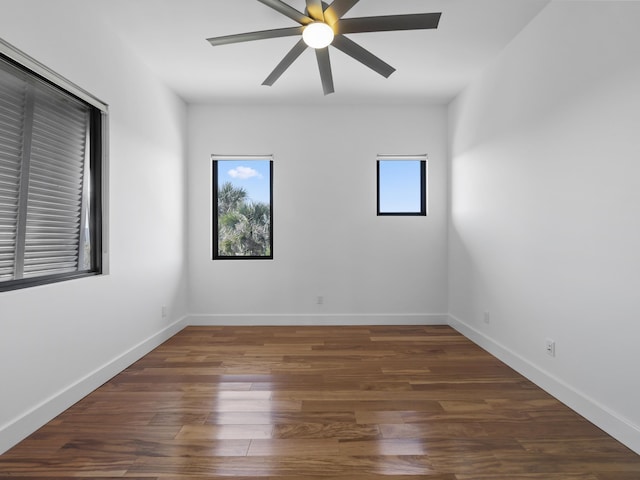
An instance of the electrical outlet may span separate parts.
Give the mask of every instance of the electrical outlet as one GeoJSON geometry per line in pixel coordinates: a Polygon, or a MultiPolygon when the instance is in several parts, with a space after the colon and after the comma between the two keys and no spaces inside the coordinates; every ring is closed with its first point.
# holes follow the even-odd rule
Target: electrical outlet
{"type": "Polygon", "coordinates": [[[547,354],[552,357],[555,357],[555,341],[551,339],[546,339],[545,342],[545,349],[547,354]]]}
{"type": "Polygon", "coordinates": [[[316,303],[318,305],[323,305],[324,303],[324,296],[317,296],[316,303]]]}
{"type": "Polygon", "coordinates": [[[484,323],[486,324],[490,324],[490,313],[489,311],[485,311],[483,317],[484,323]]]}
{"type": "Polygon", "coordinates": [[[167,307],[164,305],[162,305],[161,308],[161,314],[162,318],[167,318],[168,314],[167,311],[167,307]]]}

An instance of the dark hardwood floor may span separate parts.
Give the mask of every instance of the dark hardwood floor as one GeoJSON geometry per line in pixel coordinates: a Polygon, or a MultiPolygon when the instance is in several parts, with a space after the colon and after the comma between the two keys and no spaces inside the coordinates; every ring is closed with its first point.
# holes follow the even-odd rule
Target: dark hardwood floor
{"type": "Polygon", "coordinates": [[[449,327],[189,327],[187,328],[0,457],[0,477],[27,479],[108,478],[136,477],[147,480],[233,477],[239,479],[409,480],[414,479],[449,480],[543,479],[548,480],[640,480],[640,457],[450,328],[449,327]]]}

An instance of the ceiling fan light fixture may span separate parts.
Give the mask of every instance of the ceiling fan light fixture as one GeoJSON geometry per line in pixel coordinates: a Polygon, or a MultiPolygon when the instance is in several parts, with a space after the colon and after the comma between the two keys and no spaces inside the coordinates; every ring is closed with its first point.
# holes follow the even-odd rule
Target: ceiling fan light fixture
{"type": "Polygon", "coordinates": [[[310,47],[316,49],[320,49],[328,47],[332,42],[334,38],[334,32],[331,26],[323,22],[312,22],[305,27],[303,33],[303,41],[310,47]]]}
{"type": "MultiPolygon", "coordinates": [[[[349,38],[344,34],[413,30],[437,29],[442,13],[422,13],[350,18],[342,17],[361,0],[331,0],[331,4],[327,4],[330,0],[305,0],[306,7],[304,14],[284,0],[256,0],[300,24],[297,26],[208,38],[208,42],[213,46],[267,39],[303,35],[264,81],[263,85],[272,86],[302,53],[309,47],[314,49],[325,96],[334,92],[333,78],[328,46],[331,45],[387,79],[396,69],[349,38]]],[[[295,0],[301,4],[302,0],[295,0]]]]}

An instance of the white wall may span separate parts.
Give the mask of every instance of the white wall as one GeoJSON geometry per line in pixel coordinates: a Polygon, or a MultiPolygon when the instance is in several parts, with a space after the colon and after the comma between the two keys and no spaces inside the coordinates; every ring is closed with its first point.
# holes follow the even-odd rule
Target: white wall
{"type": "Polygon", "coordinates": [[[446,294],[446,113],[445,107],[385,106],[332,106],[189,106],[189,226],[190,321],[196,323],[294,324],[405,323],[446,322],[447,301],[446,294]],[[210,156],[214,154],[274,154],[274,261],[211,261],[210,156]],[[429,153],[429,215],[425,217],[376,217],[376,155],[380,153],[429,153]],[[317,296],[324,296],[324,305],[316,305],[317,296]]]}
{"type": "Polygon", "coordinates": [[[450,107],[451,191],[450,251],[450,312],[456,327],[522,371],[623,442],[640,453],[640,348],[640,304],[638,290],[640,283],[640,108],[640,4],[636,2],[574,2],[552,2],[450,107]],[[545,338],[556,340],[556,358],[545,355],[545,338]],[[490,324],[483,323],[483,311],[490,311],[490,324]]]}
{"type": "Polygon", "coordinates": [[[186,313],[186,241],[185,144],[186,108],[182,101],[160,84],[100,21],[89,2],[78,0],[0,0],[0,35],[7,41],[90,92],[110,105],[109,245],[110,275],[14,291],[0,294],[0,453],[70,405],[178,329],[186,313]],[[169,317],[161,318],[161,305],[168,306],[169,317]]]}

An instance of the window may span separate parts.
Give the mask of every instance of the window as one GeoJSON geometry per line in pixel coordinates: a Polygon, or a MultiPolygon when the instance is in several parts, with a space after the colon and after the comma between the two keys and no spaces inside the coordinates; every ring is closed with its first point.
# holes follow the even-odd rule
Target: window
{"type": "Polygon", "coordinates": [[[377,162],[377,215],[382,216],[388,215],[393,216],[425,216],[427,212],[426,191],[427,180],[426,155],[410,156],[379,155],[377,162]]]}
{"type": "Polygon", "coordinates": [[[213,259],[273,259],[273,219],[272,184],[273,162],[271,156],[226,156],[212,155],[213,195],[212,203],[213,219],[213,259]]]}
{"type": "Polygon", "coordinates": [[[106,123],[106,106],[86,93],[4,42],[0,41],[0,291],[10,290],[97,274],[102,272],[101,239],[103,133],[106,123]]]}

